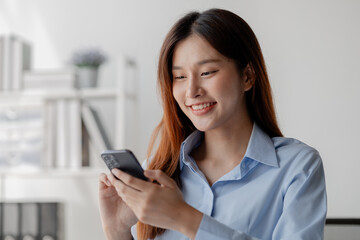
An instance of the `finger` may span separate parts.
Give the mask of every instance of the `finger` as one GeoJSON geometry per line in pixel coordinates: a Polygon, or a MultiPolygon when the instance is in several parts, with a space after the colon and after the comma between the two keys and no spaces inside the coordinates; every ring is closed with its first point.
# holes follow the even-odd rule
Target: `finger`
{"type": "Polygon", "coordinates": [[[112,174],[109,174],[108,177],[111,183],[115,188],[119,196],[120,197],[126,202],[130,199],[139,199],[140,195],[140,191],[139,191],[135,189],[130,186],[126,185],[125,183],[120,180],[116,179],[112,174]]]}
{"type": "Polygon", "coordinates": [[[175,186],[176,186],[176,184],[174,180],[162,171],[160,170],[145,170],[144,173],[145,176],[158,182],[160,185],[172,188],[175,186]]]}
{"type": "Polygon", "coordinates": [[[112,185],[116,187],[117,183],[118,182],[122,182],[118,179],[117,179],[114,175],[110,173],[110,174],[107,175],[107,177],[109,181],[111,184],[112,185]]]}
{"type": "Polygon", "coordinates": [[[139,191],[141,191],[145,190],[148,186],[149,183],[148,182],[132,176],[129,174],[125,172],[115,168],[113,170],[112,168],[112,173],[120,180],[127,185],[139,191]]]}
{"type": "Polygon", "coordinates": [[[106,186],[108,187],[112,186],[110,181],[108,179],[106,174],[105,173],[101,173],[99,176],[99,188],[102,189],[106,186]]]}

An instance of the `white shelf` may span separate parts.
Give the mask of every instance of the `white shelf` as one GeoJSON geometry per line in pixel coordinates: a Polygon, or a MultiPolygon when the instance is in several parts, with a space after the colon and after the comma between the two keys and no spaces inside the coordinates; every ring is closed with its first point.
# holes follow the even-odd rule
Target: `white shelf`
{"type": "Polygon", "coordinates": [[[18,100],[31,98],[48,100],[55,99],[86,99],[109,98],[116,98],[116,89],[102,89],[96,88],[92,89],[88,89],[84,89],[78,90],[74,89],[66,90],[28,90],[18,91],[0,92],[0,100],[13,99],[18,99],[18,100]]]}
{"type": "Polygon", "coordinates": [[[108,173],[109,171],[105,166],[103,167],[82,167],[77,169],[65,168],[60,169],[54,168],[30,168],[12,167],[0,168],[0,174],[1,178],[8,177],[24,177],[37,178],[42,177],[47,178],[80,177],[80,178],[87,177],[94,177],[99,176],[101,172],[108,173]]]}

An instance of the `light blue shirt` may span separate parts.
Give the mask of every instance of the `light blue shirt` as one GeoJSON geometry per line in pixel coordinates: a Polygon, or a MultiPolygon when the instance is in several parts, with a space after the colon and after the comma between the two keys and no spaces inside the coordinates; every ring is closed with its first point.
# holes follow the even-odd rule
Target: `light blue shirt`
{"type": "MultiPolygon", "coordinates": [[[[196,236],[196,240],[249,240],[253,239],[274,240],[287,239],[291,240],[304,239],[314,240],[323,238],[323,233],[327,209],[327,203],[324,172],[321,157],[316,150],[295,139],[280,137],[271,138],[254,123],[250,140],[244,157],[241,163],[210,186],[205,177],[190,154],[194,148],[198,147],[203,139],[203,132],[195,131],[182,143],[180,157],[180,165],[183,197],[187,203],[204,214],[196,236]]],[[[155,239],[178,240],[188,238],[180,233],[172,230],[166,230],[164,234],[160,235],[155,239]]],[[[133,229],[134,238],[136,237],[135,229],[133,229]]]]}

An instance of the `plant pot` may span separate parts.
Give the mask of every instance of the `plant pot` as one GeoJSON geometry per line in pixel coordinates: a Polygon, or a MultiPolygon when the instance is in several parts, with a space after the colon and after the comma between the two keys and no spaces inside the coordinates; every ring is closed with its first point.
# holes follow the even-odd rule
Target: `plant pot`
{"type": "Polygon", "coordinates": [[[83,88],[90,88],[95,87],[97,86],[98,74],[98,67],[78,67],[77,72],[77,78],[76,80],[75,87],[80,89],[83,88]]]}

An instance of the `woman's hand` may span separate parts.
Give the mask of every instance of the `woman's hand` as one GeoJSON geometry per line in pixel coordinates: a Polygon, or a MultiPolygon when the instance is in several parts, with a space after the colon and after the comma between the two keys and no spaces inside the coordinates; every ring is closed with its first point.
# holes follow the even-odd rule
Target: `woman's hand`
{"type": "Polygon", "coordinates": [[[107,176],[106,174],[102,173],[99,178],[99,198],[100,212],[103,229],[107,239],[131,239],[130,227],[137,223],[137,218],[133,212],[125,203],[119,196],[113,183],[119,182],[110,174],[107,176]]]}
{"type": "Polygon", "coordinates": [[[202,218],[202,213],[191,207],[183,199],[182,194],[175,181],[160,170],[145,170],[144,175],[150,179],[158,182],[159,184],[143,181],[117,169],[113,169],[113,172],[116,177],[120,179],[115,186],[119,195],[123,200],[133,211],[139,220],[144,223],[163,228],[175,230],[181,232],[191,238],[195,238],[197,230],[202,218]]]}

